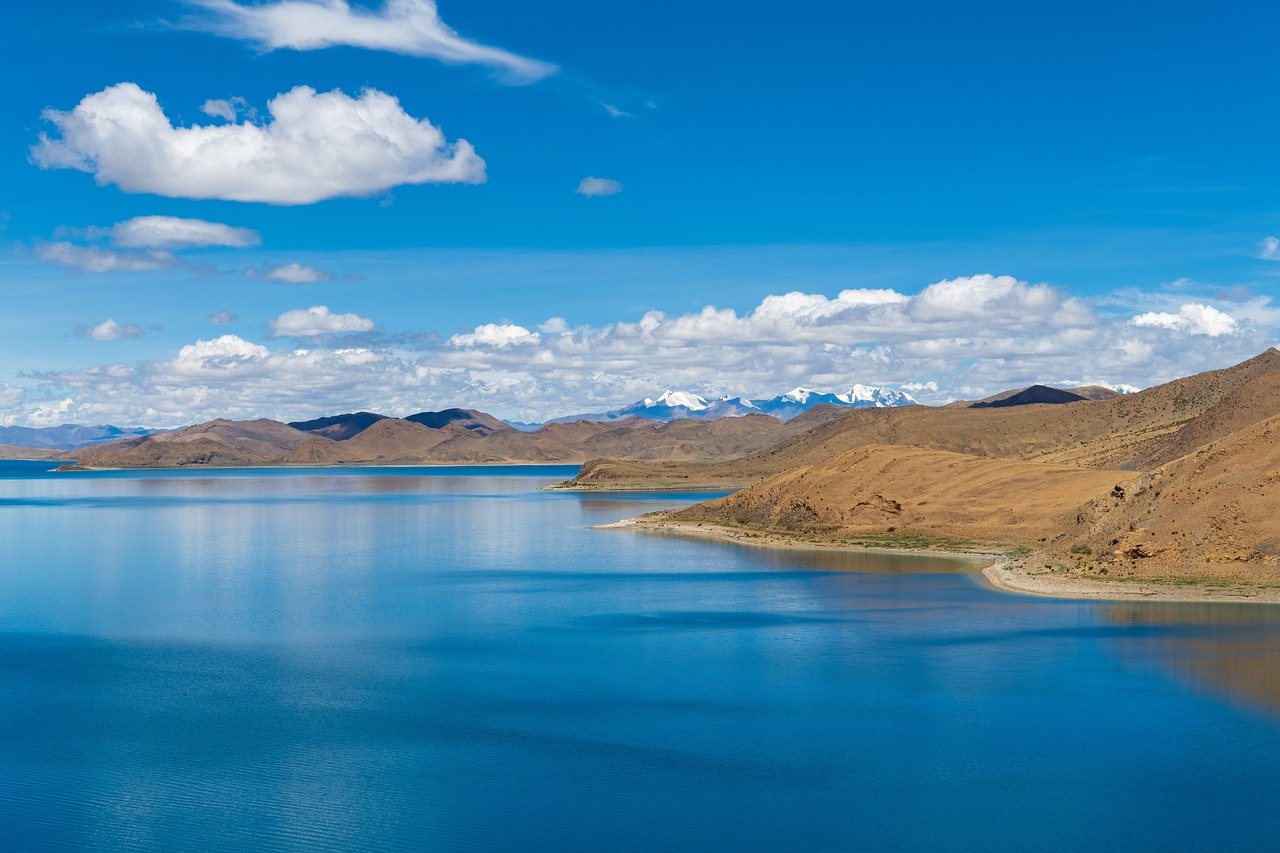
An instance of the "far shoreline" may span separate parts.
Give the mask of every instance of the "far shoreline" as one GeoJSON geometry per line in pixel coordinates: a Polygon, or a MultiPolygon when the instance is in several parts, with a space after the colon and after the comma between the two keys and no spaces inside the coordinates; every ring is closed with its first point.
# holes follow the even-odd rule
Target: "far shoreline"
{"type": "MultiPolygon", "coordinates": [[[[576,462],[518,462],[495,461],[491,462],[443,462],[387,463],[363,462],[346,464],[318,463],[265,464],[251,465],[191,465],[123,467],[84,467],[64,462],[61,467],[48,469],[52,473],[141,472],[156,471],[305,470],[349,470],[365,468],[454,468],[487,467],[568,467],[580,465],[576,462]]],[[[60,460],[16,460],[3,461],[55,462],[60,460]]]]}
{"type": "Polygon", "coordinates": [[[734,528],[712,521],[697,522],[670,519],[660,512],[625,519],[611,524],[594,526],[590,529],[611,530],[628,529],[646,533],[667,534],[743,546],[780,549],[825,550],[849,553],[876,553],[953,558],[959,562],[984,564],[967,573],[977,583],[1004,593],[1059,599],[1121,602],[1150,601],[1176,603],[1253,604],[1280,604],[1280,588],[1204,579],[1161,580],[1141,578],[1106,580],[1027,571],[1023,565],[1039,556],[1037,552],[1010,554],[1012,549],[964,549],[950,550],[936,547],[898,548],[801,539],[783,532],[748,528],[734,528]]]}

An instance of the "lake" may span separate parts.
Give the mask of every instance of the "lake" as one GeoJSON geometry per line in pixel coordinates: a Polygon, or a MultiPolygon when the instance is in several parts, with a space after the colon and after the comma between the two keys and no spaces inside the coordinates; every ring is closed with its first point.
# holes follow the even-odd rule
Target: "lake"
{"type": "Polygon", "coordinates": [[[0,463],[0,848],[7,850],[1123,850],[1280,849],[1273,815],[1280,792],[1280,606],[1081,602],[1002,594],[952,560],[753,548],[590,527],[705,496],[536,492],[575,469],[533,467],[45,473],[50,463],[0,463]]]}

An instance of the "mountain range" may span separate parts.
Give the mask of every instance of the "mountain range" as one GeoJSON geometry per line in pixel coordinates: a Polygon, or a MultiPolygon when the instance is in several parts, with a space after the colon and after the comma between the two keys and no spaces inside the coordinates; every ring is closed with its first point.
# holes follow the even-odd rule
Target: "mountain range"
{"type": "Polygon", "coordinates": [[[292,423],[217,420],[170,432],[132,436],[71,451],[29,450],[30,458],[56,457],[83,468],[528,463],[580,463],[579,473],[562,487],[583,490],[717,489],[733,495],[666,514],[664,521],[841,544],[943,543],[947,547],[1020,549],[1035,556],[1022,560],[1018,583],[1035,590],[1048,577],[1142,583],[1205,579],[1244,590],[1280,588],[1280,353],[1271,349],[1234,367],[1198,374],[1133,393],[1031,386],[960,406],[855,405],[852,391],[835,405],[804,389],[774,399],[776,406],[812,406],[788,421],[765,413],[762,405],[737,417],[708,417],[718,402],[674,391],[636,405],[652,414],[676,409],[704,415],[666,421],[632,415],[605,421],[551,422],[526,433],[475,410],[455,409],[394,419],[366,411],[292,423]]]}
{"type": "MultiPolygon", "coordinates": [[[[581,420],[592,422],[618,422],[635,417],[664,423],[682,419],[711,420],[757,413],[787,421],[821,404],[852,408],[897,406],[916,404],[908,393],[873,386],[855,385],[844,394],[822,393],[801,387],[769,399],[750,400],[740,397],[727,397],[711,400],[689,392],[666,390],[654,400],[648,398],[614,410],[561,417],[539,423],[505,421],[473,409],[452,408],[437,412],[424,411],[401,419],[438,429],[454,422],[486,435],[509,428],[532,432],[549,423],[571,423],[581,420]]],[[[0,445],[67,450],[159,433],[165,430],[67,424],[47,428],[0,427],[0,445]]],[[[339,441],[351,438],[389,415],[363,411],[288,423],[292,427],[339,441]]]]}
{"type": "Polygon", "coordinates": [[[115,441],[132,436],[147,435],[161,431],[142,428],[124,428],[107,425],[87,426],[70,424],[51,427],[37,428],[16,426],[0,427],[0,444],[33,448],[70,449],[89,445],[115,441]]]}
{"type": "MultiPolygon", "coordinates": [[[[568,423],[580,420],[595,422],[615,421],[635,417],[664,422],[681,419],[712,420],[727,417],[738,417],[752,413],[768,414],[781,420],[789,420],[819,405],[831,405],[844,408],[880,408],[913,405],[918,402],[906,392],[879,387],[855,384],[845,393],[824,393],[801,387],[773,397],[752,400],[740,396],[709,399],[690,392],[668,389],[656,398],[647,398],[617,409],[604,412],[586,413],[556,418],[550,423],[568,423]]],[[[513,424],[519,428],[537,428],[540,424],[513,424]]]]}
{"type": "MultiPolygon", "coordinates": [[[[643,489],[680,478],[691,487],[739,489],[730,496],[665,514],[655,525],[702,525],[755,538],[768,535],[836,544],[889,545],[906,542],[1031,554],[1000,570],[1011,587],[1034,591],[1063,592],[1052,583],[1091,584],[1105,595],[1129,596],[1190,581],[1214,581],[1198,594],[1232,593],[1247,599],[1280,586],[1280,351],[1273,349],[1228,369],[1197,374],[1138,392],[1058,404],[1034,403],[976,407],[912,407],[847,412],[752,454],[698,465],[618,459],[591,461],[566,488],[643,489]]],[[[1034,390],[1023,399],[1062,396],[1034,390]]]]}
{"type": "Polygon", "coordinates": [[[610,422],[549,423],[531,432],[516,430],[483,413],[461,409],[417,415],[414,420],[376,416],[364,412],[287,424],[272,420],[232,421],[220,419],[169,432],[143,436],[57,453],[52,457],[81,468],[248,467],[263,465],[387,465],[521,463],[579,463],[592,458],[609,456],[643,460],[694,461],[728,458],[757,451],[842,413],[842,408],[820,406],[787,422],[758,413],[732,418],[662,422],[636,417],[610,422]]]}

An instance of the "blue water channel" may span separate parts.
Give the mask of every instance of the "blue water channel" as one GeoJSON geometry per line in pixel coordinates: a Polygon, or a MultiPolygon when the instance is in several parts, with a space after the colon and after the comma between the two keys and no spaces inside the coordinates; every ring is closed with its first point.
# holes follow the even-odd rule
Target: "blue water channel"
{"type": "Polygon", "coordinates": [[[588,527],[706,497],[674,494],[584,495],[536,490],[573,474],[574,468],[525,467],[48,473],[49,463],[0,463],[0,850],[1125,850],[1280,849],[1274,815],[1280,791],[1280,609],[1261,605],[1075,602],[995,592],[966,564],[939,559],[755,548],[588,527]]]}

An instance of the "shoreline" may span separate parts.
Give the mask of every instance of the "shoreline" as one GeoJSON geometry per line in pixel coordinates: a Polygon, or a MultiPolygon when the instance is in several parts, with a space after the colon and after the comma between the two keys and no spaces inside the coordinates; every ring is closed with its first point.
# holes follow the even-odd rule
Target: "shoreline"
{"type": "Polygon", "coordinates": [[[594,485],[590,484],[568,485],[572,480],[563,483],[542,487],[539,491],[556,491],[586,493],[632,493],[643,492],[664,493],[693,492],[713,494],[718,493],[731,493],[747,487],[752,483],[724,484],[709,484],[703,483],[681,484],[677,483],[663,484],[637,483],[633,485],[594,485]]]}
{"type": "MultiPolygon", "coordinates": [[[[348,470],[367,468],[432,468],[501,467],[569,467],[582,464],[574,462],[505,462],[431,462],[409,463],[383,463],[365,462],[345,464],[302,463],[247,465],[198,465],[119,467],[84,467],[74,464],[62,469],[49,469],[60,473],[126,472],[169,471],[291,470],[304,469],[319,470],[323,469],[348,470]]],[[[57,462],[62,460],[5,460],[10,461],[57,462]]]]}
{"type": "MultiPolygon", "coordinates": [[[[678,521],[662,518],[660,513],[629,518],[609,524],[592,526],[588,529],[634,529],[646,532],[658,532],[752,547],[803,550],[841,551],[851,553],[871,552],[896,555],[952,558],[964,562],[981,562],[991,565],[1010,559],[1000,551],[952,550],[901,547],[855,546],[846,543],[826,542],[799,539],[780,533],[747,529],[735,529],[713,522],[678,521]]],[[[983,569],[976,567],[971,574],[980,574],[983,569]]]]}
{"type": "Polygon", "coordinates": [[[1004,593],[1060,599],[1122,602],[1145,601],[1186,603],[1280,604],[1280,588],[1252,586],[1246,583],[1206,580],[1165,581],[1158,579],[1105,580],[1021,570],[1023,562],[1038,557],[1037,553],[1013,555],[1001,550],[948,550],[934,547],[899,548],[804,540],[780,532],[728,527],[714,522],[681,521],[664,518],[661,512],[589,528],[605,530],[629,529],[649,533],[663,533],[716,542],[763,548],[833,550],[854,553],[866,552],[951,558],[965,562],[986,562],[969,573],[975,582],[1004,593]]]}

